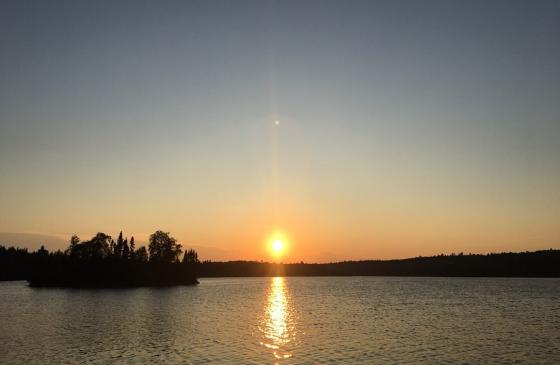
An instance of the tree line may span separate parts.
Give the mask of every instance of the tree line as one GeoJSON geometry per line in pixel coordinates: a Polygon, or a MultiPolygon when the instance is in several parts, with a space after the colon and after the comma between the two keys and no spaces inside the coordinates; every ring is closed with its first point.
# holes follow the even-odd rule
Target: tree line
{"type": "Polygon", "coordinates": [[[148,247],[143,246],[136,248],[134,237],[123,237],[122,230],[115,241],[110,235],[100,232],[84,242],[76,235],[71,236],[68,248],[63,251],[48,252],[43,246],[35,252],[29,252],[25,249],[0,246],[0,280],[26,280],[33,286],[111,287],[184,285],[197,283],[196,271],[199,261],[197,251],[190,249],[185,251],[181,260],[182,246],[167,232],[159,230],[150,235],[148,247]]]}
{"type": "MultiPolygon", "coordinates": [[[[73,235],[70,240],[70,244],[64,254],[76,259],[106,259],[106,258],[144,262],[175,263],[180,261],[180,256],[182,252],[182,245],[177,243],[176,239],[172,237],[169,233],[159,230],[150,235],[148,249],[144,245],[136,249],[134,236],[129,240],[123,237],[122,230],[115,242],[110,235],[99,232],[88,241],[80,242],[80,238],[76,235],[73,235]]],[[[198,261],[198,254],[193,250],[187,250],[183,257],[183,261],[198,261]]]]}
{"type": "MultiPolygon", "coordinates": [[[[179,278],[190,272],[191,277],[232,277],[255,276],[438,276],[513,277],[560,277],[560,250],[545,250],[530,252],[479,254],[456,254],[393,260],[370,260],[315,264],[302,263],[279,264],[251,261],[240,261],[218,262],[207,261],[199,262],[197,253],[189,249],[180,261],[181,247],[172,239],[167,239],[167,235],[159,233],[154,235],[147,250],[140,248],[134,250],[135,254],[131,255],[130,247],[133,240],[128,241],[129,255],[125,256],[110,248],[118,246],[119,239],[111,246],[111,239],[105,239],[109,250],[76,249],[74,261],[83,266],[90,260],[116,264],[117,269],[112,272],[122,278],[114,282],[127,283],[123,279],[135,272],[137,265],[155,268],[162,267],[179,268],[179,278]]],[[[39,263],[49,258],[55,261],[57,257],[72,258],[72,250],[50,253],[43,248],[34,252],[29,252],[25,249],[0,246],[0,280],[28,280],[39,263]]],[[[146,270],[140,270],[139,276],[146,275],[146,270]]],[[[75,245],[84,244],[75,239],[75,245]]]]}
{"type": "Polygon", "coordinates": [[[454,254],[391,260],[374,260],[348,261],[329,263],[298,263],[280,264],[251,261],[240,261],[220,262],[204,261],[198,266],[197,270],[199,277],[251,277],[274,276],[423,276],[456,277],[560,277],[560,250],[551,249],[531,252],[476,254],[454,254]]]}

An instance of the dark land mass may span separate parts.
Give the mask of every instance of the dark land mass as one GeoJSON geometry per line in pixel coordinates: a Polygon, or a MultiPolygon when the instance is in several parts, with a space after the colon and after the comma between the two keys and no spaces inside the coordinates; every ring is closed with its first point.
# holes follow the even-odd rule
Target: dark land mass
{"type": "Polygon", "coordinates": [[[123,238],[122,231],[116,241],[104,233],[99,233],[90,240],[81,242],[77,236],[72,237],[68,249],[64,251],[49,252],[43,247],[33,253],[24,249],[0,246],[0,280],[27,280],[32,287],[73,287],[96,288],[112,288],[156,286],[193,285],[198,283],[196,272],[198,264],[198,254],[193,250],[186,251],[181,261],[179,257],[182,252],[181,246],[166,232],[158,231],[151,235],[148,250],[144,247],[135,248],[133,236],[130,240],[123,238]]]}
{"type": "Polygon", "coordinates": [[[321,264],[308,264],[304,263],[280,264],[250,261],[240,261],[218,262],[207,261],[199,262],[195,252],[189,249],[182,262],[176,259],[164,260],[155,253],[150,257],[137,250],[140,254],[125,258],[114,253],[117,249],[113,248],[104,258],[78,255],[79,250],[50,253],[43,249],[33,252],[12,247],[8,248],[0,246],[0,280],[27,280],[33,286],[102,287],[164,286],[173,285],[185,285],[197,283],[197,277],[255,277],[278,276],[431,276],[454,277],[560,277],[560,250],[543,250],[534,252],[481,254],[456,254],[393,260],[377,260],[349,261],[321,264]]]}
{"type": "Polygon", "coordinates": [[[550,250],[517,253],[473,254],[455,254],[392,260],[376,260],[348,261],[332,263],[318,264],[295,263],[291,264],[276,264],[246,261],[218,262],[203,261],[197,268],[197,272],[200,277],[267,276],[413,276],[468,277],[560,277],[560,250],[550,250]]]}
{"type": "Polygon", "coordinates": [[[41,262],[31,270],[30,275],[25,278],[32,287],[115,288],[158,286],[193,285],[199,283],[193,272],[181,263],[154,263],[124,262],[112,259],[96,260],[85,262],[57,257],[51,257],[45,261],[41,262]]]}

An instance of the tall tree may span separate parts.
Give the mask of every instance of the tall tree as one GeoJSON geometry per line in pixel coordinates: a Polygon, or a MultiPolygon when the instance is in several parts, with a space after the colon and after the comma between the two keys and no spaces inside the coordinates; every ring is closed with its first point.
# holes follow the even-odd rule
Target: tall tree
{"type": "Polygon", "coordinates": [[[197,264],[199,263],[197,251],[190,249],[185,252],[183,259],[183,264],[193,267],[197,264]]]}
{"type": "Polygon", "coordinates": [[[132,235],[131,237],[129,246],[130,250],[130,259],[134,260],[136,257],[135,245],[134,238],[132,235]]]}
{"type": "Polygon", "coordinates": [[[123,242],[122,258],[127,259],[129,258],[129,251],[128,240],[126,237],[123,242]]]}
{"type": "Polygon", "coordinates": [[[148,249],[150,257],[150,261],[159,262],[169,262],[167,263],[177,262],[182,251],[181,245],[177,243],[176,239],[170,236],[169,232],[165,232],[158,230],[151,235],[149,239],[149,244],[148,249]]]}
{"type": "Polygon", "coordinates": [[[123,249],[123,243],[124,243],[122,231],[120,231],[119,236],[118,236],[115,248],[115,253],[117,257],[122,257],[123,249]]]}
{"type": "Polygon", "coordinates": [[[192,276],[196,277],[197,271],[197,267],[199,262],[198,257],[198,255],[196,251],[192,249],[190,249],[186,251],[182,262],[187,272],[191,274],[192,276]]]}
{"type": "Polygon", "coordinates": [[[70,244],[68,248],[65,252],[66,254],[70,254],[75,247],[80,243],[80,241],[79,237],[75,234],[70,238],[70,244]]]}

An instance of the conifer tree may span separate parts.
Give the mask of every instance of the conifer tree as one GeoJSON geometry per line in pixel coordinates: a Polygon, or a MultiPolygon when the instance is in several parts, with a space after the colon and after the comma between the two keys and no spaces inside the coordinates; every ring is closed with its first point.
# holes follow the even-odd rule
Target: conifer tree
{"type": "Polygon", "coordinates": [[[192,275],[196,275],[197,267],[199,263],[198,255],[196,251],[192,249],[190,249],[185,252],[182,263],[186,268],[186,270],[190,272],[192,275]]]}
{"type": "Polygon", "coordinates": [[[188,266],[193,266],[199,263],[198,256],[197,252],[195,250],[191,249],[190,249],[186,251],[183,258],[183,264],[187,265],[188,266]]]}
{"type": "Polygon", "coordinates": [[[127,259],[129,258],[129,251],[128,240],[126,237],[123,242],[122,258],[127,259]]]}
{"type": "Polygon", "coordinates": [[[123,238],[122,231],[120,231],[116,244],[115,251],[116,256],[118,257],[122,257],[123,251],[123,242],[124,244],[123,238]]]}
{"type": "Polygon", "coordinates": [[[134,238],[135,237],[131,236],[130,245],[129,243],[130,255],[130,259],[134,260],[136,257],[135,245],[134,238]]]}

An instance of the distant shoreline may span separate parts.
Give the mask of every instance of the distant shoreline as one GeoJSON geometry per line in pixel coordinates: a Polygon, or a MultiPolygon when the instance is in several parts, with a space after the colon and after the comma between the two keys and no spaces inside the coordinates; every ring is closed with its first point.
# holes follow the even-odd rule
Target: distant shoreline
{"type": "Polygon", "coordinates": [[[560,277],[560,250],[551,250],[515,253],[500,253],[483,255],[475,254],[457,254],[389,260],[371,260],[347,261],[332,263],[292,263],[288,264],[247,261],[239,261],[217,262],[205,261],[200,263],[197,268],[198,277],[237,277],[314,276],[320,277],[329,276],[369,276],[422,277],[553,277],[560,277]]]}
{"type": "MultiPolygon", "coordinates": [[[[55,282],[49,284],[45,277],[39,280],[39,286],[60,287],[128,287],[167,286],[195,284],[194,278],[243,277],[273,277],[277,276],[296,277],[333,277],[356,276],[401,277],[506,277],[529,278],[560,278],[560,250],[551,249],[531,252],[482,254],[457,254],[389,260],[373,260],[347,261],[332,263],[291,263],[287,264],[249,261],[231,261],[223,262],[203,261],[196,264],[196,275],[186,275],[176,266],[177,273],[181,272],[180,278],[173,274],[164,275],[167,280],[156,280],[148,279],[147,269],[152,266],[147,264],[143,270],[144,265],[130,263],[121,267],[122,272],[115,277],[127,276],[131,278],[145,277],[143,280],[132,280],[124,282],[118,280],[111,285],[79,282],[67,283],[55,282]],[[131,276],[135,270],[136,274],[131,276]]],[[[37,276],[33,279],[33,258],[34,253],[26,253],[12,258],[0,257],[0,281],[21,280],[33,281],[37,285],[37,276]]],[[[88,267],[82,267],[80,271],[87,272],[88,267]]]]}

